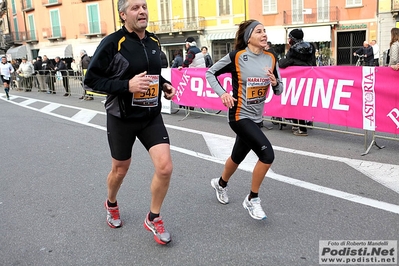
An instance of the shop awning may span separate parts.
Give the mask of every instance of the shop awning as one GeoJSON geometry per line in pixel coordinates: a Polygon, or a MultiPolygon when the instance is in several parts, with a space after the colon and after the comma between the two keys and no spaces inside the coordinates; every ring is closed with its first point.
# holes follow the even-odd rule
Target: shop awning
{"type": "Polygon", "coordinates": [[[40,48],[38,55],[41,56],[46,55],[49,59],[53,59],[58,56],[61,58],[71,58],[73,57],[72,46],[71,44],[67,44],[69,45],[65,45],[49,46],[40,48]]]}
{"type": "Polygon", "coordinates": [[[329,25],[327,26],[305,27],[302,28],[302,29],[304,33],[304,41],[311,42],[330,42],[331,40],[331,26],[329,25]]]}
{"type": "Polygon", "coordinates": [[[287,43],[286,30],[283,28],[271,28],[265,27],[267,36],[269,41],[274,45],[282,44],[286,44],[287,43]]]}
{"type": "Polygon", "coordinates": [[[13,59],[20,59],[27,56],[27,50],[25,45],[20,46],[12,47],[11,48],[7,50],[6,54],[13,59]]]}
{"type": "Polygon", "coordinates": [[[73,50],[75,51],[75,56],[80,56],[80,51],[84,49],[89,57],[93,56],[99,44],[99,43],[95,42],[97,43],[82,43],[77,46],[77,49],[73,50]]]}
{"type": "Polygon", "coordinates": [[[235,39],[235,37],[236,31],[226,31],[228,32],[212,33],[207,35],[206,39],[209,40],[222,40],[231,39],[235,39]]]}

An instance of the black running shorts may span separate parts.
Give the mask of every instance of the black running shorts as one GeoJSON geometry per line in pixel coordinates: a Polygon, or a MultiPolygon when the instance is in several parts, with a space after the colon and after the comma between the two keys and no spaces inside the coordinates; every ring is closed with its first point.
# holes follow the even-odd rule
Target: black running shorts
{"type": "Polygon", "coordinates": [[[4,79],[6,78],[2,75],[1,76],[2,83],[5,83],[10,84],[10,81],[11,77],[7,78],[9,79],[4,79]]]}
{"type": "Polygon", "coordinates": [[[243,161],[250,150],[253,150],[258,157],[260,161],[266,164],[271,164],[274,160],[274,151],[271,144],[265,135],[260,128],[260,125],[249,119],[242,119],[238,121],[234,121],[228,122],[233,131],[237,134],[234,146],[232,151],[231,158],[235,164],[239,164],[243,161]]]}
{"type": "Polygon", "coordinates": [[[132,149],[133,145],[137,137],[148,151],[153,146],[163,143],[170,144],[169,137],[162,118],[161,114],[160,114],[151,120],[147,121],[124,120],[110,114],[107,114],[107,136],[112,158],[121,161],[131,159],[132,149]]]}

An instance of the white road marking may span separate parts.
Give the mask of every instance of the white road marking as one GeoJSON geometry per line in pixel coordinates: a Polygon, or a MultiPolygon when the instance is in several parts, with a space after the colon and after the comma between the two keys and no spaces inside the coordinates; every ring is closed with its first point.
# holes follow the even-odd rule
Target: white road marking
{"type": "MultiPolygon", "coordinates": [[[[399,193],[399,165],[387,164],[354,159],[347,158],[327,155],[310,152],[291,149],[277,146],[272,146],[276,150],[311,157],[344,163],[379,183],[396,192],[399,193]]],[[[166,126],[174,129],[202,135],[208,146],[212,155],[219,158],[223,158],[227,159],[230,154],[234,142],[234,138],[219,135],[201,131],[177,127],[178,126],[166,126]]],[[[245,161],[249,160],[256,163],[257,157],[252,153],[250,153],[248,158],[245,161]]]]}
{"type": "Polygon", "coordinates": [[[86,109],[82,109],[84,110],[81,110],[72,117],[71,119],[75,121],[79,121],[84,123],[88,123],[99,113],[94,111],[86,109]]]}
{"type": "MultiPolygon", "coordinates": [[[[399,193],[399,186],[398,182],[399,172],[399,165],[386,164],[346,158],[326,155],[303,151],[295,150],[283,147],[273,146],[275,150],[307,156],[325,159],[345,163],[369,177],[387,187],[399,193]]],[[[399,205],[392,204],[352,194],[292,178],[277,174],[270,170],[266,176],[278,181],[346,200],[368,206],[394,213],[399,214],[399,205]]],[[[169,128],[201,135],[207,143],[211,156],[193,151],[177,147],[171,145],[171,149],[194,157],[218,163],[223,164],[230,154],[234,142],[234,138],[206,132],[169,125],[165,126],[169,128]]],[[[0,94],[0,98],[11,103],[67,120],[100,129],[106,131],[105,127],[90,123],[88,117],[84,115],[76,115],[72,118],[53,113],[51,112],[61,106],[74,109],[85,110],[82,114],[92,113],[105,115],[105,112],[99,112],[88,109],[38,100],[31,99],[26,97],[12,96],[12,99],[21,98],[28,100],[20,103],[4,99],[4,94],[0,94]],[[49,104],[41,109],[33,108],[28,105],[36,101],[49,104]]],[[[258,158],[251,152],[239,167],[242,170],[252,172],[254,166],[258,158]]]]}
{"type": "Polygon", "coordinates": [[[50,113],[61,106],[62,106],[61,104],[51,103],[47,105],[41,109],[40,110],[44,113],[50,113]]]}
{"type": "MultiPolygon", "coordinates": [[[[293,185],[299,187],[331,196],[353,202],[383,210],[397,214],[399,214],[399,205],[396,205],[356,195],[322,186],[311,183],[304,181],[295,179],[285,176],[277,174],[269,170],[267,177],[272,179],[278,181],[293,185]]],[[[196,152],[182,148],[171,146],[172,150],[192,156],[217,163],[224,164],[225,160],[223,159],[196,152]]],[[[252,173],[253,167],[243,163],[239,165],[239,169],[250,172],[252,173]]]]}

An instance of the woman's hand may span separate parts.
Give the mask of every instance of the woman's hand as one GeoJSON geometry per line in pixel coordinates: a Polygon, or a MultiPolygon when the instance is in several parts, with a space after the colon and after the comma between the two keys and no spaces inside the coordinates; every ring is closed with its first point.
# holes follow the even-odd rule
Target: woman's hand
{"type": "Polygon", "coordinates": [[[267,75],[269,78],[270,82],[272,86],[277,86],[277,80],[274,74],[273,73],[271,68],[270,67],[267,71],[267,75]]]}
{"type": "Polygon", "coordinates": [[[235,102],[238,100],[234,98],[227,92],[225,93],[220,97],[224,106],[226,106],[228,108],[232,108],[234,106],[234,102],[235,102]]]}
{"type": "Polygon", "coordinates": [[[395,65],[391,65],[391,68],[394,70],[398,71],[399,69],[399,63],[395,65]]]}

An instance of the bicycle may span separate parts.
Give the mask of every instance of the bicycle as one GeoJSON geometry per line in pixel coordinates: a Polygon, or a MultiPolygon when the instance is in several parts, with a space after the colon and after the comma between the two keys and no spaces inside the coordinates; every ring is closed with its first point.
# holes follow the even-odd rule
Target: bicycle
{"type": "Polygon", "coordinates": [[[360,55],[356,54],[354,55],[358,57],[358,58],[355,65],[358,66],[363,66],[364,64],[364,60],[365,56],[364,55],[360,55]]]}

